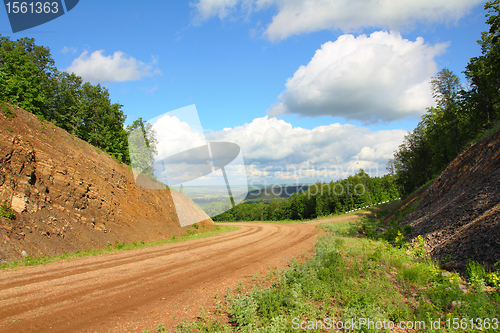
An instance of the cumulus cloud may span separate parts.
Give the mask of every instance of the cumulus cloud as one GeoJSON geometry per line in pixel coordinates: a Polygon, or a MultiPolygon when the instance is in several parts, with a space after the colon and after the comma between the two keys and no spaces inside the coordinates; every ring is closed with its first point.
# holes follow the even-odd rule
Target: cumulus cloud
{"type": "Polygon", "coordinates": [[[238,11],[251,12],[274,6],[278,11],[265,31],[265,35],[271,40],[280,40],[295,34],[299,34],[328,29],[338,29],[344,32],[352,32],[364,27],[397,29],[403,27],[407,27],[417,22],[427,23],[438,22],[455,22],[465,15],[475,6],[485,1],[479,0],[409,0],[405,1],[397,0],[333,0],[329,1],[319,0],[199,0],[194,4],[197,23],[215,16],[223,19],[238,11]]]}
{"type": "Polygon", "coordinates": [[[199,128],[195,128],[185,121],[181,121],[178,117],[165,114],[156,120],[152,125],[153,130],[156,132],[158,143],[157,148],[158,154],[156,158],[157,161],[199,146],[206,145],[206,141],[203,133],[199,128]]]}
{"type": "Polygon", "coordinates": [[[88,51],[84,51],[78,58],[74,59],[71,65],[65,71],[81,76],[85,80],[91,82],[107,83],[112,82],[120,82],[134,80],[138,80],[143,77],[150,76],[154,74],[162,74],[158,68],[154,69],[153,66],[157,61],[153,58],[152,64],[147,64],[138,60],[133,57],[129,57],[119,50],[108,56],[103,55],[104,50],[98,50],[89,55],[88,51]]]}
{"type": "Polygon", "coordinates": [[[430,83],[431,78],[437,71],[437,65],[434,58],[446,49],[447,44],[428,45],[422,38],[412,41],[402,38],[400,34],[379,31],[367,36],[342,35],[336,41],[323,44],[306,66],[301,66],[286,83],[286,89],[279,97],[280,101],[270,108],[269,115],[274,116],[282,114],[295,114],[312,117],[327,115],[336,116],[365,122],[390,121],[420,115],[424,112],[426,107],[433,105],[430,83]]]}
{"type": "Polygon", "coordinates": [[[385,165],[388,159],[392,158],[393,152],[403,140],[407,132],[403,130],[390,130],[372,131],[367,128],[346,124],[342,125],[337,123],[326,126],[320,126],[310,130],[293,126],[285,121],[266,116],[262,118],[256,118],[251,123],[232,128],[228,128],[206,135],[208,140],[233,142],[240,146],[247,166],[247,173],[250,181],[270,179],[279,180],[302,179],[333,179],[345,176],[362,168],[380,175],[385,173],[385,165]]]}

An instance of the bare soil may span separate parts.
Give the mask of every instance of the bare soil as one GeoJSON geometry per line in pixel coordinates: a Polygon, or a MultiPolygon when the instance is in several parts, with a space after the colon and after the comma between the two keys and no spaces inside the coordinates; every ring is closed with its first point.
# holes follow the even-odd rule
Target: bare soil
{"type": "MultiPolygon", "coordinates": [[[[194,320],[199,313],[199,306],[206,307],[214,303],[215,292],[222,296],[228,287],[234,288],[240,280],[249,280],[254,274],[267,272],[268,268],[285,267],[291,258],[309,255],[320,231],[312,224],[229,223],[239,226],[239,230],[208,238],[135,250],[59,262],[44,265],[0,271],[0,332],[141,332],[145,329],[152,329],[163,323],[170,331],[181,319],[194,320]]],[[[334,219],[317,222],[332,222],[334,219]]]]}
{"type": "Polygon", "coordinates": [[[407,237],[410,239],[418,235],[422,235],[426,243],[428,252],[442,263],[443,268],[464,273],[468,260],[474,260],[483,264],[488,268],[493,270],[498,269],[494,264],[500,261],[500,130],[491,136],[473,145],[449,164],[446,170],[427,188],[422,193],[418,194],[422,199],[416,211],[406,216],[400,223],[413,226],[415,230],[407,237]]]}
{"type": "Polygon", "coordinates": [[[132,169],[114,159],[106,153],[66,132],[49,122],[42,121],[32,114],[20,109],[10,107],[15,117],[8,119],[0,111],[0,204],[9,203],[16,214],[13,220],[0,217],[0,263],[23,259],[23,253],[34,257],[59,255],[79,250],[104,248],[109,243],[125,243],[158,241],[194,229],[181,221],[198,221],[207,228],[213,228],[213,221],[189,200],[180,198],[178,194],[153,186],[147,188],[137,187],[132,169]],[[172,195],[177,195],[175,206],[172,195]]]}

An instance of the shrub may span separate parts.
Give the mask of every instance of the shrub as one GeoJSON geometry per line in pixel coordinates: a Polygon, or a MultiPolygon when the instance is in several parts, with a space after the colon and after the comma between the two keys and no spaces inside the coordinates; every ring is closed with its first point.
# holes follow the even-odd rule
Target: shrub
{"type": "Polygon", "coordinates": [[[0,205],[0,216],[13,220],[15,217],[14,211],[11,208],[9,203],[7,202],[5,202],[0,205]]]}
{"type": "Polygon", "coordinates": [[[427,254],[426,250],[425,249],[425,241],[421,235],[418,235],[414,240],[413,246],[411,250],[412,255],[416,257],[421,258],[425,257],[427,254]]]}
{"type": "Polygon", "coordinates": [[[491,272],[486,274],[485,281],[488,285],[495,287],[496,287],[500,286],[500,279],[497,273],[491,272]]]}
{"type": "Polygon", "coordinates": [[[469,278],[471,284],[476,288],[481,289],[484,285],[484,284],[486,277],[486,272],[484,266],[479,263],[475,261],[469,261],[467,264],[466,271],[469,278]]]}

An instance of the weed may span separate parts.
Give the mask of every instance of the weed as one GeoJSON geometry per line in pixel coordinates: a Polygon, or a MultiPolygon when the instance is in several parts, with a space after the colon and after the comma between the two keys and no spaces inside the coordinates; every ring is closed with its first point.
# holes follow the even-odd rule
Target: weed
{"type": "Polygon", "coordinates": [[[124,243],[120,243],[117,241],[115,241],[114,248],[114,249],[119,250],[120,250],[124,249],[126,244],[124,243]]]}
{"type": "Polygon", "coordinates": [[[473,287],[479,290],[483,288],[485,284],[495,287],[499,286],[500,280],[496,272],[486,271],[485,267],[479,263],[475,261],[469,261],[466,268],[466,272],[473,287]]]}
{"type": "Polygon", "coordinates": [[[204,309],[201,305],[199,308],[200,311],[198,317],[200,319],[204,319],[206,318],[206,314],[204,309]]]}
{"type": "Polygon", "coordinates": [[[424,258],[427,254],[427,253],[425,249],[425,241],[421,235],[418,235],[414,240],[410,251],[412,255],[418,258],[424,258]]]}
{"type": "Polygon", "coordinates": [[[500,286],[500,279],[497,273],[493,272],[488,272],[490,273],[486,273],[485,282],[489,285],[493,287],[497,287],[500,286]]]}
{"type": "Polygon", "coordinates": [[[15,217],[14,211],[12,209],[9,202],[3,202],[0,206],[0,216],[4,217],[8,219],[13,220],[15,217]]]}
{"type": "Polygon", "coordinates": [[[2,111],[4,115],[7,119],[11,119],[15,117],[16,115],[15,113],[11,111],[7,104],[2,102],[1,105],[2,111]]]}
{"type": "Polygon", "coordinates": [[[471,283],[475,286],[478,287],[484,284],[484,281],[486,276],[486,272],[484,266],[479,263],[475,261],[469,261],[467,264],[466,271],[471,283]]]}
{"type": "Polygon", "coordinates": [[[447,254],[443,257],[442,262],[444,264],[450,262],[452,259],[453,258],[451,254],[447,254]]]}
{"type": "Polygon", "coordinates": [[[7,126],[7,128],[6,128],[9,132],[13,132],[13,130],[11,126],[7,126]]]}
{"type": "Polygon", "coordinates": [[[402,248],[404,246],[405,242],[404,235],[399,231],[398,231],[394,241],[394,245],[398,247],[398,248],[402,248]]]}
{"type": "Polygon", "coordinates": [[[214,313],[217,315],[219,315],[223,313],[223,309],[224,309],[223,303],[218,300],[217,300],[215,304],[215,308],[214,313]]]}

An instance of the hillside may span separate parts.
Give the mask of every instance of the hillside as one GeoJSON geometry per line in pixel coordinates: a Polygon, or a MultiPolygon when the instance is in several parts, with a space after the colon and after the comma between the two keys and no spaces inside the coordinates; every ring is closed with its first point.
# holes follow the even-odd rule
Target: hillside
{"type": "MultiPolygon", "coordinates": [[[[182,233],[190,227],[181,227],[170,192],[166,190],[148,190],[136,186],[131,168],[121,163],[89,144],[71,135],[51,123],[39,119],[34,115],[23,110],[9,108],[16,116],[7,118],[9,111],[0,112],[0,203],[9,202],[15,213],[15,220],[0,217],[0,262],[22,259],[23,250],[30,256],[55,255],[78,250],[104,248],[108,243],[158,240],[182,233]]],[[[186,219],[203,213],[187,199],[181,217],[186,219]]],[[[214,224],[207,215],[201,225],[214,224]]],[[[7,107],[2,103],[1,108],[7,107]]]]}
{"type": "Polygon", "coordinates": [[[414,229],[408,237],[412,238],[422,234],[429,248],[430,254],[444,263],[445,268],[463,270],[469,258],[490,266],[500,261],[500,130],[491,136],[473,145],[453,161],[422,195],[422,199],[416,211],[406,216],[400,223],[412,225],[414,229]]]}

